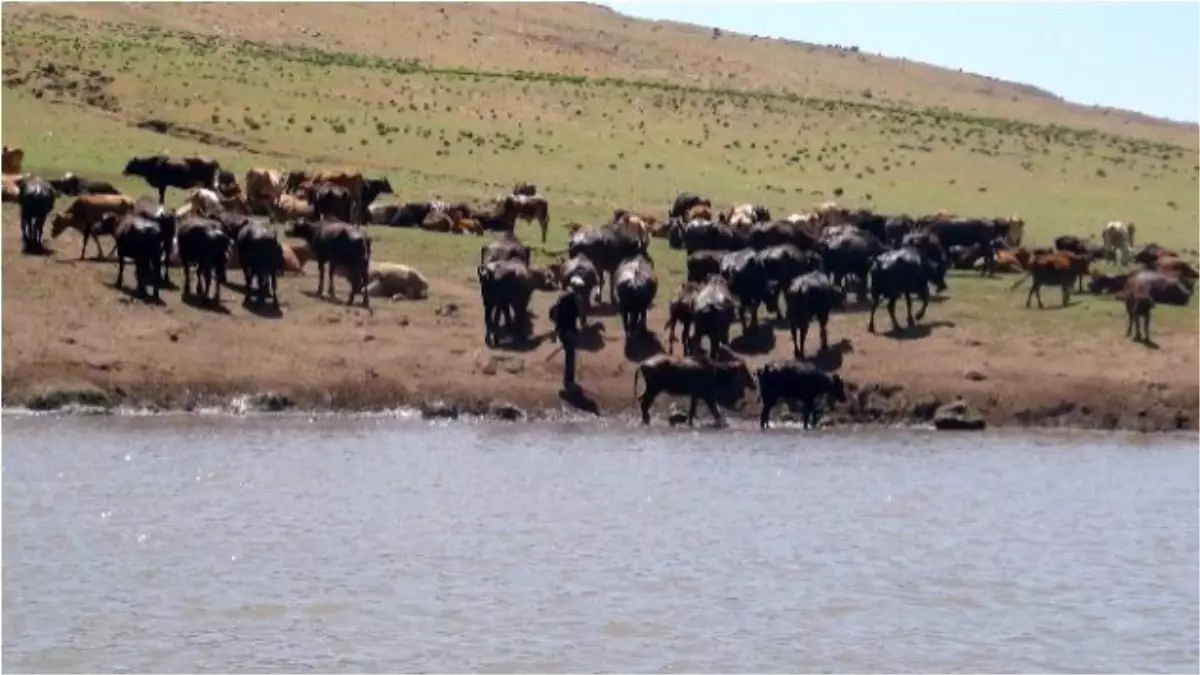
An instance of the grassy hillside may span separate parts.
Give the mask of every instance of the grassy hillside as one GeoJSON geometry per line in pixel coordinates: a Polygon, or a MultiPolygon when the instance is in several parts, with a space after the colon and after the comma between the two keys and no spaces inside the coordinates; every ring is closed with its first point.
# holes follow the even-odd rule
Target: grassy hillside
{"type": "MultiPolygon", "coordinates": [[[[1139,241],[1195,250],[1200,207],[1196,127],[1074,106],[1029,89],[921,65],[828,49],[710,33],[693,27],[637,21],[590,5],[274,5],[160,4],[3,5],[3,139],[26,149],[26,169],[52,176],[68,170],[113,182],[135,195],[149,192],[144,183],[118,175],[130,155],[162,152],[210,155],[241,174],[249,167],[351,167],[389,176],[403,200],[435,197],[478,202],[524,180],[535,181],[551,202],[551,250],[564,248],[566,221],[601,222],[618,206],[663,214],[679,190],[701,191],[719,204],[753,201],[782,216],[832,198],[889,212],[920,213],[943,209],[970,215],[1022,215],[1035,244],[1065,233],[1097,235],[1105,220],[1119,218],[1138,222],[1139,241]]],[[[986,386],[1025,392],[1029,359],[1051,359],[1061,379],[1129,347],[1118,302],[1090,297],[1063,311],[1024,310],[1024,293],[1006,293],[1013,279],[983,280],[963,274],[951,280],[951,300],[931,308],[931,316],[947,323],[927,341],[900,343],[864,335],[862,314],[839,315],[830,331],[870,345],[846,360],[851,377],[941,378],[958,388],[965,363],[995,363],[998,371],[986,386]],[[937,372],[908,373],[922,362],[937,372]]],[[[421,355],[404,351],[414,338],[432,347],[454,340],[460,357],[481,345],[472,264],[481,239],[374,228],[376,259],[413,262],[434,279],[434,302],[381,311],[377,318],[353,320],[363,331],[404,311],[407,339],[370,350],[405,377],[422,370],[421,355]],[[453,322],[433,310],[449,297],[464,308],[453,322]]],[[[46,311],[80,273],[108,283],[108,267],[52,265],[11,252],[14,238],[5,235],[5,319],[24,306],[48,335],[83,334],[46,311]]],[[[1196,351],[1196,309],[1159,309],[1163,351],[1117,361],[1138,372],[1112,369],[1095,378],[1177,378],[1190,371],[1189,397],[1195,394],[1194,374],[1173,358],[1196,351]]],[[[50,357],[42,334],[21,332],[5,321],[5,373],[35,376],[8,363],[72,364],[89,373],[82,336],[50,357]]],[[[316,281],[310,277],[284,284],[288,335],[329,339],[328,311],[298,294],[316,281]]],[[[684,268],[683,256],[655,243],[663,289],[651,325],[662,326],[665,300],[684,268]]],[[[603,374],[622,398],[629,395],[618,346],[604,348],[603,374]]],[[[121,315],[138,316],[137,336],[166,335],[156,322],[179,323],[185,319],[125,308],[121,315]]],[[[219,331],[227,322],[260,341],[251,316],[235,311],[196,331],[219,331]]],[[[197,342],[195,373],[212,356],[197,342]]],[[[73,242],[58,245],[60,259],[78,254],[73,242]]],[[[147,361],[143,377],[184,377],[161,374],[147,361]]],[[[370,372],[389,372],[363,355],[370,372]]],[[[789,352],[781,332],[776,354],[789,352]]],[[[105,302],[106,287],[87,306],[105,302]]],[[[609,343],[620,332],[609,319],[609,343]]],[[[6,207],[5,230],[15,229],[6,207]]]]}

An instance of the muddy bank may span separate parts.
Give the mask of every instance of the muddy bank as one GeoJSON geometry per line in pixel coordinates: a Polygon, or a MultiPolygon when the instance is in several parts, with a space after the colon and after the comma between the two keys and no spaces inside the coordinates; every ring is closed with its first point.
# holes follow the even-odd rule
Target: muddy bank
{"type": "MultiPolygon", "coordinates": [[[[3,405],[41,410],[119,407],[166,411],[213,409],[265,411],[378,412],[407,408],[419,409],[428,417],[450,418],[473,416],[514,421],[596,416],[636,419],[639,413],[632,394],[632,367],[627,378],[583,384],[582,396],[565,396],[554,381],[532,381],[518,387],[507,378],[496,379],[485,375],[462,381],[410,382],[379,377],[300,384],[281,381],[256,382],[248,380],[130,380],[109,374],[63,372],[49,380],[34,379],[16,372],[5,374],[3,389],[3,405]]],[[[849,399],[826,414],[828,425],[929,426],[940,406],[961,399],[992,427],[1027,428],[1059,428],[1161,432],[1197,429],[1197,393],[1174,395],[1165,391],[1148,406],[1130,402],[1145,397],[1145,392],[1099,392],[1084,385],[1046,390],[1011,401],[994,392],[939,391],[886,382],[848,382],[849,399]]],[[[667,424],[671,414],[686,410],[687,400],[662,397],[654,404],[655,425],[667,424]]],[[[730,419],[756,420],[760,407],[750,396],[740,410],[722,409],[730,419]]],[[[772,417],[776,422],[799,420],[783,408],[772,417]]],[[[698,425],[712,423],[703,405],[698,410],[698,425]]]]}

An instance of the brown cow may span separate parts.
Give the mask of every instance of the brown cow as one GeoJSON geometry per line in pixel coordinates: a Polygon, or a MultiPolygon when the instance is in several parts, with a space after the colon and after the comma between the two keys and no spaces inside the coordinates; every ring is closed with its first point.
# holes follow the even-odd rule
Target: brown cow
{"type": "Polygon", "coordinates": [[[1194,284],[1199,277],[1200,279],[1200,273],[1190,263],[1176,256],[1168,256],[1164,255],[1155,261],[1155,268],[1161,275],[1174,277],[1189,284],[1194,284]]]}
{"type": "MultiPolygon", "coordinates": [[[[132,212],[135,204],[134,200],[124,195],[84,195],[75,199],[65,210],[54,215],[51,225],[51,237],[56,238],[68,229],[75,229],[83,235],[83,243],[79,259],[84,259],[89,238],[95,238],[98,259],[105,257],[98,237],[103,234],[115,237],[115,229],[103,226],[101,222],[106,213],[120,217],[132,212]]],[[[117,249],[114,242],[113,253],[117,249]]]]}
{"type": "Polygon", "coordinates": [[[1041,254],[1034,257],[1030,264],[1028,272],[1024,275],[1010,288],[1010,292],[1020,286],[1026,279],[1033,277],[1032,285],[1027,298],[1026,306],[1028,309],[1033,298],[1036,294],[1040,310],[1045,308],[1039,290],[1043,286],[1060,286],[1062,290],[1062,303],[1065,308],[1069,303],[1071,287],[1079,278],[1089,273],[1089,256],[1076,254],[1068,251],[1058,251],[1051,253],[1041,254]]]}
{"type": "Polygon", "coordinates": [[[339,170],[324,170],[318,172],[312,177],[310,182],[314,184],[328,183],[345,188],[349,195],[350,202],[349,213],[350,219],[345,222],[356,223],[361,222],[364,179],[362,173],[339,170]]]}
{"type": "Polygon", "coordinates": [[[505,223],[511,230],[519,219],[528,222],[536,222],[540,225],[542,244],[546,242],[549,217],[549,208],[547,200],[543,196],[511,195],[506,195],[496,198],[495,202],[500,213],[509,221],[505,223]]]}
{"type": "Polygon", "coordinates": [[[15,174],[20,174],[23,162],[24,152],[21,148],[4,145],[2,149],[2,170],[1,172],[6,175],[15,174]]]}

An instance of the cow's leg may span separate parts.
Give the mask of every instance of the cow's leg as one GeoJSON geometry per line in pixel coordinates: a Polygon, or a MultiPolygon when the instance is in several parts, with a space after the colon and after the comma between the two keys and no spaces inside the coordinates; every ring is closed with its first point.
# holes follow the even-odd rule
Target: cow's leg
{"type": "Polygon", "coordinates": [[[210,265],[208,273],[210,286],[215,286],[214,296],[213,299],[215,303],[220,304],[220,294],[221,284],[219,278],[217,278],[216,269],[216,265],[210,265]]]}
{"type": "Polygon", "coordinates": [[[650,425],[650,410],[657,395],[658,391],[647,385],[647,388],[639,398],[639,402],[642,418],[643,425],[650,425]]]}
{"type": "Polygon", "coordinates": [[[324,292],[326,265],[324,261],[318,258],[318,284],[317,295],[318,297],[322,296],[324,292]]]}
{"type": "Polygon", "coordinates": [[[790,319],[789,323],[789,327],[793,349],[794,358],[798,360],[803,359],[803,349],[797,339],[799,318],[793,315],[790,319]]]}
{"type": "Polygon", "coordinates": [[[770,424],[770,413],[776,402],[775,397],[769,394],[763,394],[762,399],[762,405],[760,415],[760,429],[768,429],[770,424]]]}
{"type": "MultiPolygon", "coordinates": [[[[1133,336],[1135,328],[1135,323],[1137,323],[1137,318],[1132,301],[1126,301],[1127,323],[1126,338],[1133,336]]],[[[1136,326],[1140,330],[1140,326],[1136,326]]]]}
{"type": "Polygon", "coordinates": [[[698,395],[691,395],[690,400],[689,411],[687,420],[688,426],[693,426],[699,400],[698,395]]]}
{"type": "Polygon", "coordinates": [[[800,337],[798,349],[793,351],[796,359],[803,360],[805,356],[805,347],[808,333],[811,323],[811,317],[806,313],[799,317],[799,321],[800,337]]]}
{"type": "Polygon", "coordinates": [[[887,309],[892,322],[893,331],[899,331],[900,329],[895,313],[895,308],[899,298],[899,294],[889,297],[887,309]]]}
{"type": "Polygon", "coordinates": [[[165,196],[167,189],[166,185],[158,188],[159,195],[160,199],[160,204],[165,204],[165,196]]]}
{"type": "MultiPolygon", "coordinates": [[[[906,319],[908,328],[912,328],[915,324],[912,307],[912,297],[910,292],[904,292],[904,298],[906,306],[906,319]]],[[[925,288],[928,286],[924,285],[921,287],[925,288]]]]}
{"type": "Polygon", "coordinates": [[[328,285],[328,296],[331,298],[336,298],[336,293],[334,287],[335,270],[334,269],[335,263],[331,260],[327,267],[328,277],[327,281],[328,285]]]}
{"type": "Polygon", "coordinates": [[[118,256],[118,275],[116,284],[118,288],[123,288],[123,277],[125,266],[125,261],[123,256],[118,256]]]}
{"type": "Polygon", "coordinates": [[[921,284],[918,296],[922,303],[916,314],[916,320],[923,320],[927,311],[929,300],[929,290],[927,284],[921,284]]]}
{"type": "Polygon", "coordinates": [[[818,318],[820,334],[821,352],[823,353],[828,351],[828,342],[827,325],[829,317],[828,313],[821,313],[818,318]]]}
{"type": "Polygon", "coordinates": [[[871,305],[869,317],[868,330],[871,334],[876,332],[875,321],[876,312],[879,306],[881,298],[880,294],[876,293],[872,293],[871,298],[871,305]]]}
{"type": "MultiPolygon", "coordinates": [[[[1062,286],[1062,306],[1064,307],[1068,306],[1070,298],[1071,289],[1072,283],[1067,283],[1062,286]]],[[[1080,276],[1080,285],[1082,285],[1082,276],[1080,276]]],[[[1082,288],[1080,290],[1082,293],[1082,288]]]]}
{"type": "Polygon", "coordinates": [[[1148,343],[1151,341],[1150,332],[1150,307],[1143,307],[1141,312],[1142,328],[1142,338],[1144,342],[1148,343]]]}
{"type": "Polygon", "coordinates": [[[184,284],[182,292],[183,297],[187,298],[192,295],[190,267],[186,260],[181,260],[181,265],[183,269],[184,277],[184,284]]]}
{"type": "Polygon", "coordinates": [[[712,416],[713,416],[715,425],[720,426],[724,426],[724,419],[718,406],[710,394],[707,394],[704,398],[706,404],[712,416]]]}
{"type": "Polygon", "coordinates": [[[270,291],[274,307],[278,309],[280,305],[277,292],[277,284],[278,272],[272,271],[269,276],[271,287],[270,291]]]}
{"type": "Polygon", "coordinates": [[[84,260],[85,258],[87,247],[90,237],[90,228],[85,228],[83,231],[83,241],[80,255],[78,260],[84,260]]]}
{"type": "MultiPolygon", "coordinates": [[[[1037,290],[1037,285],[1036,281],[1032,281],[1030,289],[1027,295],[1026,308],[1030,308],[1032,300],[1037,290]]],[[[1039,296],[1039,305],[1040,303],[1040,294],[1039,296]]]]}

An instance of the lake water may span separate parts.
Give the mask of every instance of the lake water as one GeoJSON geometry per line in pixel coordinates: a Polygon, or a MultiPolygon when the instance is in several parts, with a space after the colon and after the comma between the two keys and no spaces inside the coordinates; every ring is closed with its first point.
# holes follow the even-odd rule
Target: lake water
{"type": "Polygon", "coordinates": [[[535,671],[540,672],[1197,672],[1200,586],[1196,436],[941,434],[925,432],[676,431],[611,425],[436,424],[395,418],[6,416],[3,420],[3,669],[29,672],[399,672],[535,671]]]}

